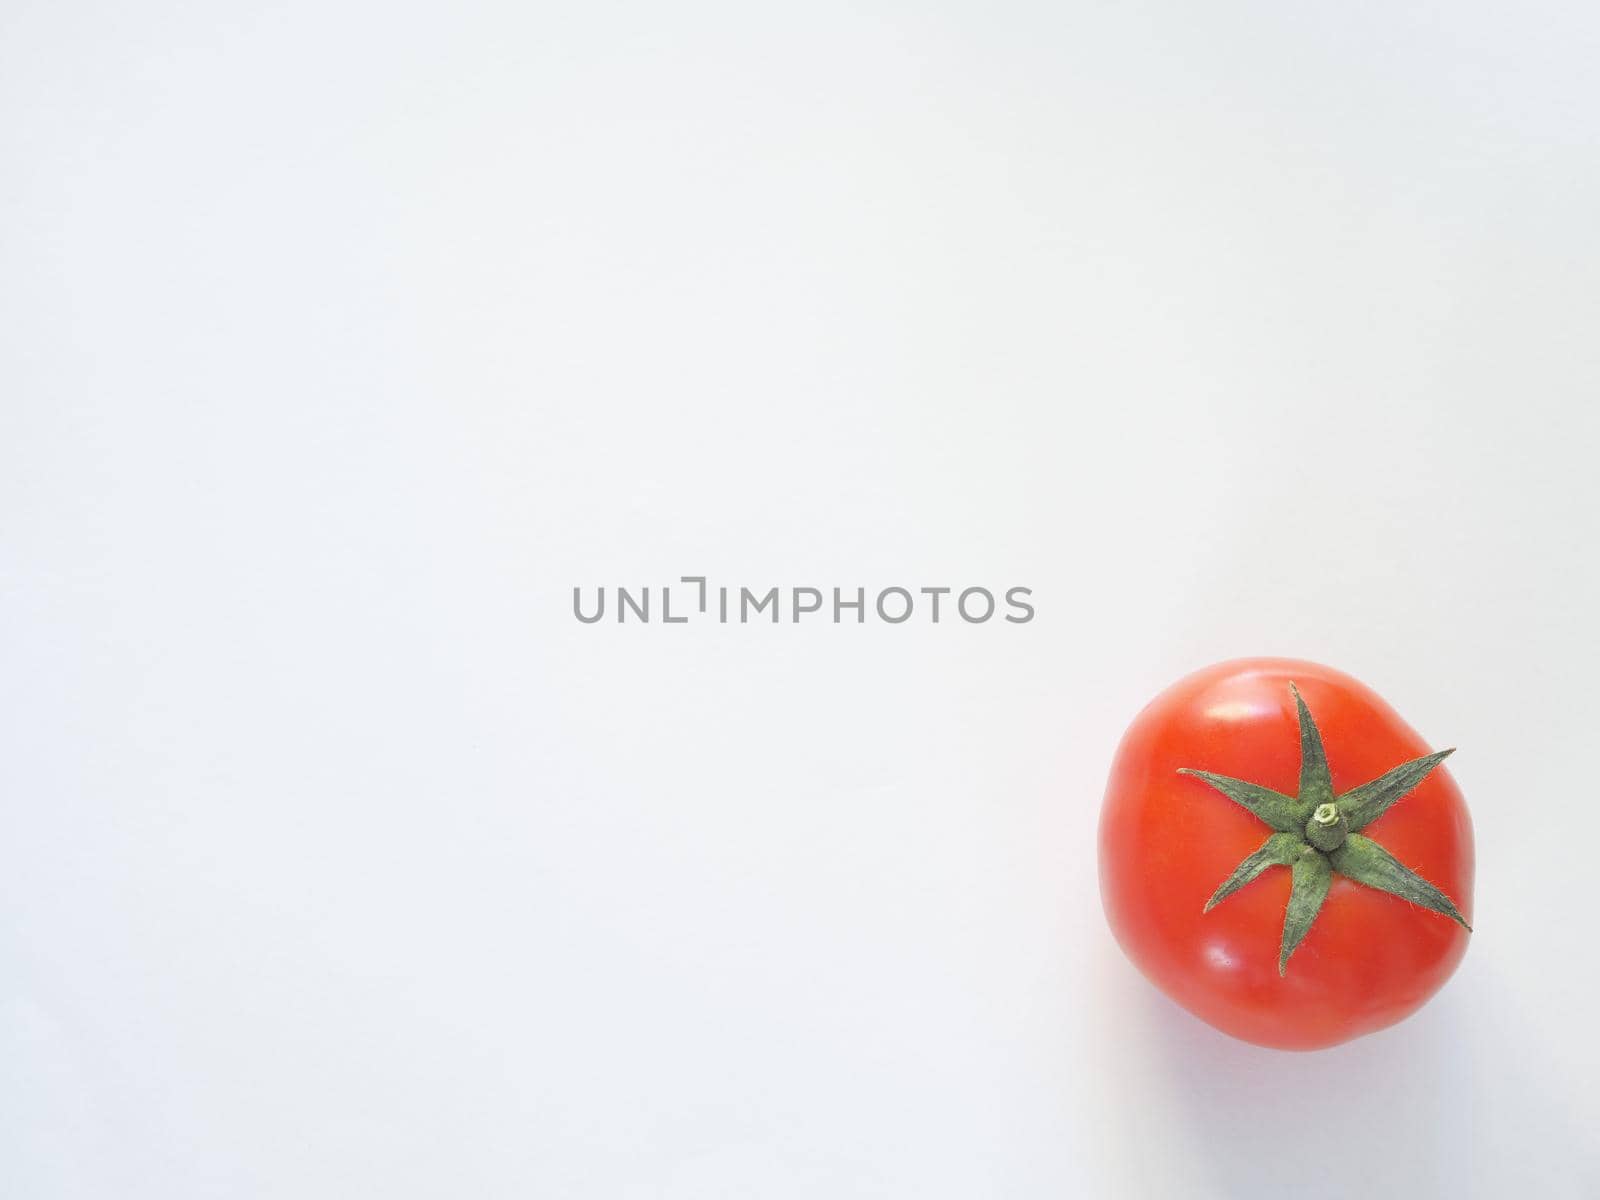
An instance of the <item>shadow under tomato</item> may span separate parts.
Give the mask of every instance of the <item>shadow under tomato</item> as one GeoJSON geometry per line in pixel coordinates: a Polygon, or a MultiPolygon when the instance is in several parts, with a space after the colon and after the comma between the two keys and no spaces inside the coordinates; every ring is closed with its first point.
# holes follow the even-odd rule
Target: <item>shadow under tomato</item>
{"type": "Polygon", "coordinates": [[[1422,1012],[1392,1028],[1331,1049],[1290,1053],[1246,1044],[1212,1029],[1151,989],[1146,989],[1146,1006],[1177,1116],[1188,1121],[1216,1194],[1238,1197],[1281,1196],[1287,1186],[1299,1200],[1360,1194],[1371,1198],[1471,1194],[1475,1153],[1471,1117],[1462,1101],[1473,1094],[1475,1058],[1467,1047],[1461,1009],[1445,992],[1422,1012]]]}
{"type": "Polygon", "coordinates": [[[1329,1050],[1291,1053],[1249,1045],[1215,1031],[1167,999],[1138,975],[1108,944],[1096,967],[1092,1062],[1100,1103],[1082,1115],[1096,1136],[1088,1144],[1118,1200],[1183,1195],[1187,1200],[1363,1197],[1367,1200],[1445,1196],[1491,1200],[1518,1194],[1549,1200],[1583,1200],[1600,1195],[1600,1157],[1594,1153],[1591,1074],[1572,1072],[1573,1057],[1593,1056],[1588,1035],[1485,962],[1472,963],[1418,1013],[1394,1027],[1329,1050]]]}

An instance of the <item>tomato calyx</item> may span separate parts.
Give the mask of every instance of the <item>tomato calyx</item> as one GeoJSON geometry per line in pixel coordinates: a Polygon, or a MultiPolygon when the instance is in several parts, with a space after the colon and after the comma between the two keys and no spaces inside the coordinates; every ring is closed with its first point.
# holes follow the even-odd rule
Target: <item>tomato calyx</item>
{"type": "Polygon", "coordinates": [[[1305,840],[1320,851],[1329,852],[1336,850],[1345,843],[1349,832],[1348,820],[1338,808],[1336,802],[1320,804],[1313,812],[1305,827],[1305,840]]]}
{"type": "Polygon", "coordinates": [[[1278,966],[1280,976],[1285,975],[1289,958],[1307,934],[1320,911],[1335,873],[1427,908],[1471,929],[1448,896],[1388,853],[1381,845],[1358,832],[1415,789],[1452,750],[1439,751],[1399,765],[1372,781],[1335,797],[1321,734],[1297,687],[1289,685],[1296,704],[1301,746],[1300,780],[1297,794],[1292,797],[1254,783],[1193,768],[1181,768],[1178,773],[1193,776],[1252,813],[1276,831],[1215,890],[1205,906],[1206,912],[1275,865],[1291,868],[1291,894],[1285,916],[1278,966]]]}

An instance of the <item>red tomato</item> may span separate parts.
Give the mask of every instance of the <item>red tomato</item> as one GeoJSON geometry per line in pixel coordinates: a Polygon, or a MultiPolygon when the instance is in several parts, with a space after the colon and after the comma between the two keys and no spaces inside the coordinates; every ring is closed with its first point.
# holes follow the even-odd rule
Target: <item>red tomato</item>
{"type": "MultiPolygon", "coordinates": [[[[1321,665],[1286,659],[1244,659],[1211,666],[1176,683],[1139,713],[1118,749],[1104,800],[1099,835],[1100,882],[1105,910],[1118,942],[1140,970],[1166,994],[1216,1028],[1250,1042],[1287,1049],[1321,1049],[1388,1026],[1413,1013],[1445,982],[1466,952],[1475,860],[1469,815],[1457,786],[1428,753],[1430,748],[1379,696],[1353,678],[1321,665]],[[1302,721],[1292,685],[1296,685],[1325,749],[1327,795],[1302,779],[1302,721]],[[1277,832],[1273,864],[1207,909],[1208,898],[1277,832]],[[1296,949],[1286,930],[1293,884],[1297,912],[1315,912],[1296,949]],[[1387,778],[1386,808],[1374,816],[1367,782],[1387,778]],[[1318,850],[1295,823],[1314,810],[1314,833],[1331,830],[1318,850]],[[1207,772],[1271,790],[1248,793],[1226,779],[1214,784],[1182,770],[1207,772]],[[1244,803],[1274,794],[1261,802],[1275,827],[1244,803]],[[1278,801],[1299,804],[1288,819],[1278,801]],[[1362,883],[1328,864],[1341,863],[1362,883]],[[1416,770],[1387,774],[1404,763],[1416,770]]],[[[1321,750],[1313,743],[1307,750],[1312,777],[1321,750]]]]}

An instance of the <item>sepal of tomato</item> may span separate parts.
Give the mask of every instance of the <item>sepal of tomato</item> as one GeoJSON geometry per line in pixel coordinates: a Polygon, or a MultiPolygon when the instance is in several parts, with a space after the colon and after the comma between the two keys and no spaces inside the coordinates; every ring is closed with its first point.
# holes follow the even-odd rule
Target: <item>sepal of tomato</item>
{"type": "Polygon", "coordinates": [[[1157,986],[1207,1022],[1244,1040],[1295,1050],[1325,1047],[1389,1025],[1415,1011],[1449,977],[1466,949],[1473,873],[1472,835],[1464,801],[1441,764],[1450,751],[1432,752],[1386,703],[1361,683],[1330,668],[1291,659],[1251,659],[1219,664],[1181,680],[1145,708],[1123,738],[1108,784],[1100,828],[1101,887],[1108,920],[1127,954],[1157,986]]]}

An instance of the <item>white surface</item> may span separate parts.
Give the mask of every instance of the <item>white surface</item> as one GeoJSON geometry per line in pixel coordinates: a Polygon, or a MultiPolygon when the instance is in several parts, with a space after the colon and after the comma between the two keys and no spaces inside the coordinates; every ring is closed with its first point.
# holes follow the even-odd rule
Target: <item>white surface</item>
{"type": "Polygon", "coordinates": [[[1001,1198],[1350,1195],[1350,1177],[1307,1148],[1311,1129],[1365,1142],[1365,1196],[1597,1195],[1594,892],[1600,242],[1600,20],[1591,4],[728,6],[9,3],[0,21],[0,1077],[0,1189],[7,1197],[1001,1198]],[[1092,843],[1102,779],[1119,732],[1149,695],[1195,665],[1252,651],[1320,658],[1367,679],[1453,758],[1479,831],[1478,931],[1462,971],[1421,1015],[1391,1032],[1311,1058],[1232,1044],[1154,995],[1117,953],[1099,913],[1092,843]],[[581,627],[569,614],[572,585],[659,584],[692,572],[734,585],[1032,585],[1040,616],[1028,626],[581,627]]]}

